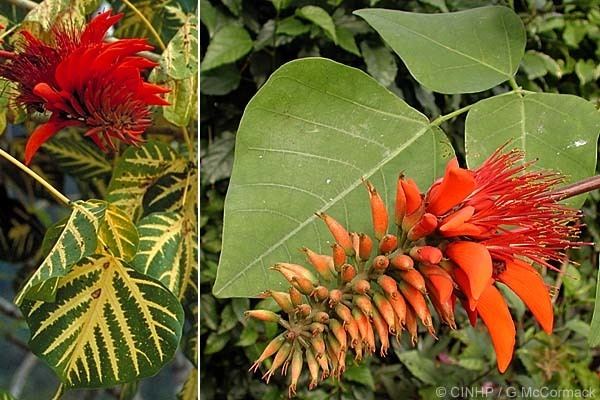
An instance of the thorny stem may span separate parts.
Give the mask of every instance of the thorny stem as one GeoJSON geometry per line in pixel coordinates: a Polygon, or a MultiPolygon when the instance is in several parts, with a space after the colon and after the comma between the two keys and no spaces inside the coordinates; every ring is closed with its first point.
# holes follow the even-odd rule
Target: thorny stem
{"type": "Polygon", "coordinates": [[[159,45],[160,49],[164,51],[166,48],[166,46],[158,33],[152,25],[150,21],[138,10],[136,6],[132,4],[129,0],[122,0],[124,4],[126,4],[144,23],[147,27],[150,32],[154,37],[159,45]]]}
{"type": "Polygon", "coordinates": [[[5,151],[2,149],[0,149],[0,156],[4,158],[30,176],[44,187],[50,193],[57,199],[65,205],[70,206],[71,201],[42,177],[5,151]]]}

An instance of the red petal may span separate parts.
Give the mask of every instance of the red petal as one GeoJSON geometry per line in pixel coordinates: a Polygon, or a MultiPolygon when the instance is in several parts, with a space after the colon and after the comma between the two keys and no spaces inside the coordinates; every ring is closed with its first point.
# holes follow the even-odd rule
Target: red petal
{"type": "Polygon", "coordinates": [[[515,342],[515,338],[516,332],[513,320],[506,303],[500,292],[491,284],[482,294],[478,302],[477,310],[488,330],[496,353],[498,370],[502,373],[505,372],[512,358],[515,342]]]}
{"type": "Polygon", "coordinates": [[[427,211],[437,215],[441,215],[445,213],[462,201],[475,190],[475,180],[472,172],[468,170],[459,167],[455,158],[448,165],[441,183],[436,188],[435,192],[431,193],[427,202],[427,211]]]}
{"type": "Polygon", "coordinates": [[[540,274],[530,265],[522,261],[516,260],[515,261],[506,263],[506,268],[502,273],[497,276],[497,279],[505,284],[514,292],[515,292],[531,311],[535,318],[540,324],[545,332],[551,335],[553,326],[553,309],[550,296],[546,286],[540,274]]]}
{"type": "MultiPolygon", "coordinates": [[[[464,271],[460,268],[456,268],[453,272],[454,281],[455,281],[463,293],[466,297],[466,300],[461,300],[465,309],[468,313],[476,309],[477,303],[472,294],[469,282],[468,277],[464,271]]],[[[472,324],[475,323],[471,320],[472,324]]]]}
{"type": "Polygon", "coordinates": [[[461,241],[450,243],[446,249],[446,255],[460,267],[467,275],[473,298],[477,300],[488,285],[492,275],[492,262],[491,257],[486,247],[480,243],[461,241]]]}
{"type": "Polygon", "coordinates": [[[411,178],[406,180],[402,180],[401,184],[403,189],[406,196],[406,214],[410,215],[420,207],[422,201],[420,192],[418,187],[415,182],[411,178]]]}
{"type": "Polygon", "coordinates": [[[25,151],[25,164],[29,165],[30,161],[42,144],[64,127],[78,124],[78,121],[72,121],[52,120],[48,121],[48,122],[38,126],[31,134],[26,144],[25,151]]]}

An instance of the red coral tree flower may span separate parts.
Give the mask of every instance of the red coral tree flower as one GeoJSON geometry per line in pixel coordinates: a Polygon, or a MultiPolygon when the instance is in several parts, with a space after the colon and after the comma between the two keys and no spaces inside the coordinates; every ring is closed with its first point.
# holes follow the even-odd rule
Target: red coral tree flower
{"type": "Polygon", "coordinates": [[[122,39],[112,43],[105,43],[104,38],[107,30],[121,19],[122,14],[113,15],[108,11],[97,16],[81,30],[58,25],[52,29],[50,42],[43,42],[28,32],[23,32],[24,41],[16,53],[2,53],[7,59],[0,67],[0,76],[17,83],[18,95],[16,100],[31,110],[52,112],[49,121],[38,126],[28,139],[25,151],[25,162],[28,164],[41,145],[64,127],[77,126],[87,129],[86,134],[104,151],[115,148],[113,138],[135,145],[142,141],[141,135],[151,124],[150,106],[170,104],[159,96],[169,90],[146,82],[141,72],[158,64],[137,55],[141,51],[153,49],[145,39],[122,39]]]}

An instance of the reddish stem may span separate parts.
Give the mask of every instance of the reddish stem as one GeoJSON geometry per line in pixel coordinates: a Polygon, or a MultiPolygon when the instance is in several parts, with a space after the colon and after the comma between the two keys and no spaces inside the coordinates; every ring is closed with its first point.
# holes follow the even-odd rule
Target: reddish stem
{"type": "Polygon", "coordinates": [[[590,177],[566,186],[562,188],[555,190],[550,195],[558,200],[563,200],[569,198],[588,192],[595,190],[600,189],[600,175],[595,175],[597,176],[590,177]]]}

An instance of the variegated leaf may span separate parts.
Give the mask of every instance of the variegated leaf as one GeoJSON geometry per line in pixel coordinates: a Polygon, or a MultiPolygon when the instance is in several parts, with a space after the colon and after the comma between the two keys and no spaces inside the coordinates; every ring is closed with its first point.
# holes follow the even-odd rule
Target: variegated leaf
{"type": "Polygon", "coordinates": [[[196,190],[197,180],[197,172],[190,170],[186,172],[168,174],[160,178],[155,184],[150,187],[144,196],[143,203],[144,213],[149,214],[155,212],[164,211],[171,212],[180,210],[184,205],[184,196],[189,197],[190,193],[196,190]]]}
{"type": "MultiPolygon", "coordinates": [[[[54,301],[54,291],[40,290],[39,285],[53,278],[61,277],[68,273],[69,267],[96,250],[97,238],[97,233],[100,223],[104,216],[106,208],[106,203],[98,200],[91,200],[87,201],[76,201],[72,203],[72,211],[54,245],[36,271],[29,279],[16,297],[15,301],[18,305],[26,298],[37,300],[54,301]]],[[[44,285],[44,287],[54,287],[54,283],[44,285]]]]}
{"type": "MultiPolygon", "coordinates": [[[[190,315],[187,315],[189,321],[191,315],[192,324],[191,329],[188,330],[184,336],[185,337],[184,346],[184,354],[197,369],[198,365],[198,358],[199,354],[198,341],[199,316],[197,303],[195,303],[190,305],[190,315]]],[[[186,311],[187,314],[187,308],[186,311]]]]}
{"type": "Polygon", "coordinates": [[[177,395],[178,400],[198,400],[198,370],[194,367],[189,373],[180,391],[177,395]]]}
{"type": "MultiPolygon", "coordinates": [[[[15,400],[13,396],[7,391],[6,390],[0,389],[0,400],[15,400]]],[[[184,385],[184,390],[185,388],[185,383],[184,385]]],[[[187,379],[186,382],[187,384],[187,379]]],[[[188,378],[189,380],[189,377],[188,378]]]]}
{"type": "Polygon", "coordinates": [[[183,322],[183,310],[178,300],[159,282],[132,269],[118,259],[109,254],[96,254],[81,261],[65,276],[59,279],[55,303],[25,300],[21,308],[31,331],[30,349],[50,365],[67,388],[87,388],[112,386],[155,374],[172,358],[180,340],[183,322]]]}
{"type": "Polygon", "coordinates": [[[111,164],[98,150],[81,140],[74,140],[71,138],[56,138],[43,144],[43,149],[52,156],[60,168],[61,168],[67,173],[83,180],[89,180],[105,176],[109,176],[112,170],[111,164]]]}
{"type": "Polygon", "coordinates": [[[177,157],[177,153],[167,145],[163,143],[150,141],[139,147],[130,147],[123,153],[116,166],[108,188],[107,200],[126,213],[135,221],[140,214],[143,197],[147,189],[157,181],[162,176],[171,173],[183,172],[186,167],[186,160],[177,157]]]}
{"type": "Polygon", "coordinates": [[[125,261],[129,261],[135,256],[139,243],[139,239],[137,229],[128,214],[118,208],[112,204],[109,204],[106,210],[104,220],[100,226],[99,233],[99,238],[102,244],[106,246],[111,254],[125,261]]]}
{"type": "Polygon", "coordinates": [[[197,275],[196,249],[197,238],[194,234],[194,222],[185,217],[181,212],[159,212],[148,215],[140,220],[138,227],[140,238],[140,243],[137,255],[132,261],[132,265],[139,271],[160,280],[166,286],[177,296],[181,299],[185,297],[187,291],[192,290],[197,291],[196,281],[197,275]]]}

